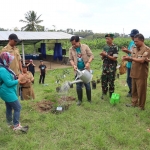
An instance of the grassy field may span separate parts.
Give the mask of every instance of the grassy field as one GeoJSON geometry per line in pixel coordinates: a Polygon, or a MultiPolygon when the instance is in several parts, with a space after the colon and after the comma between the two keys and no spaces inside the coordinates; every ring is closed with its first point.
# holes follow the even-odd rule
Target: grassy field
{"type": "MultiPolygon", "coordinates": [[[[109,97],[105,100],[100,100],[101,92],[101,86],[99,82],[96,89],[92,90],[92,104],[88,103],[86,99],[85,89],[83,89],[84,94],[82,106],[76,106],[76,101],[70,102],[70,108],[59,114],[54,114],[50,112],[40,112],[36,106],[38,102],[45,100],[54,102],[59,99],[61,95],[57,93],[55,89],[59,85],[55,83],[56,79],[56,75],[63,75],[64,69],[60,69],[47,72],[45,83],[49,85],[39,85],[38,83],[39,75],[38,71],[35,75],[35,80],[34,89],[36,96],[36,100],[26,101],[21,101],[22,108],[21,115],[21,125],[29,125],[29,130],[27,134],[24,134],[20,132],[16,133],[7,127],[6,123],[5,114],[5,106],[2,100],[0,102],[0,116],[1,120],[0,129],[0,150],[69,150],[150,150],[150,134],[145,130],[150,127],[150,82],[148,78],[148,85],[146,106],[146,110],[142,111],[137,108],[128,108],[124,105],[127,103],[130,103],[130,98],[127,98],[126,95],[128,91],[128,87],[124,85],[126,85],[126,75],[119,76],[121,77],[115,81],[116,88],[115,92],[121,94],[120,103],[114,106],[109,103],[109,97]]],[[[99,78],[101,74],[101,61],[98,56],[99,50],[94,50],[95,59],[92,64],[93,74],[95,80],[99,78]]],[[[72,68],[67,68],[66,78],[62,79],[61,84],[66,80],[73,80],[74,76],[72,68]]],[[[74,87],[69,90],[68,96],[71,96],[77,98],[75,88],[75,84],[74,87]]],[[[123,55],[121,52],[120,57],[123,55]]]]}

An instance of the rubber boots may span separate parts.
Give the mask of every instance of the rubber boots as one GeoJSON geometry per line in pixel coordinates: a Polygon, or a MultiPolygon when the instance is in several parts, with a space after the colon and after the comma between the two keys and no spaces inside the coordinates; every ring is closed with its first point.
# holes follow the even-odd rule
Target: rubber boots
{"type": "Polygon", "coordinates": [[[83,93],[82,88],[81,90],[77,90],[78,100],[77,104],[78,106],[81,105],[82,101],[83,93]]]}
{"type": "Polygon", "coordinates": [[[91,102],[91,89],[86,89],[86,93],[88,102],[91,102]]]}

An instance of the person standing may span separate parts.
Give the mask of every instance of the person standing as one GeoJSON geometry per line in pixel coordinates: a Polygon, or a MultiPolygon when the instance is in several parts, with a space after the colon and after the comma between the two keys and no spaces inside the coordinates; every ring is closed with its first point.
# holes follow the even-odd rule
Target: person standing
{"type": "Polygon", "coordinates": [[[126,104],[127,107],[134,107],[138,106],[139,108],[139,109],[143,110],[145,109],[146,95],[147,89],[147,85],[148,69],[149,67],[147,59],[148,58],[150,57],[150,48],[145,45],[144,42],[144,37],[143,35],[139,33],[134,36],[134,42],[136,46],[136,47],[133,48],[131,56],[125,56],[124,55],[123,60],[130,61],[132,61],[132,65],[131,69],[130,76],[132,79],[132,104],[126,104]]]}
{"type": "Polygon", "coordinates": [[[114,93],[115,88],[113,87],[116,85],[114,85],[116,70],[118,54],[117,46],[113,44],[113,39],[114,35],[112,34],[106,34],[105,36],[107,45],[105,46],[103,50],[100,54],[102,58],[103,62],[103,69],[101,78],[102,88],[102,94],[101,99],[104,99],[104,96],[107,95],[108,89],[108,83],[109,85],[109,94],[110,98],[113,92],[114,93]]]}
{"type": "Polygon", "coordinates": [[[9,38],[9,41],[7,45],[3,48],[1,52],[9,52],[12,56],[13,54],[14,58],[11,64],[10,65],[10,69],[14,71],[13,72],[18,76],[20,73],[21,71],[22,73],[22,68],[21,57],[19,51],[19,50],[16,46],[17,42],[19,42],[19,40],[16,34],[10,34],[8,40],[9,38]]]}
{"type": "Polygon", "coordinates": [[[41,84],[41,81],[43,85],[44,83],[46,71],[46,66],[43,62],[43,60],[40,60],[40,64],[39,67],[40,71],[40,75],[39,84],[41,84]]]}
{"type": "MultiPolygon", "coordinates": [[[[77,69],[81,70],[81,71],[85,69],[85,68],[90,71],[90,64],[94,58],[94,57],[90,49],[87,45],[83,44],[80,43],[80,41],[79,36],[72,36],[70,40],[70,41],[72,45],[72,46],[69,50],[69,60],[72,66],[75,71],[75,73],[77,69]]],[[[77,105],[81,105],[83,96],[83,92],[82,87],[83,83],[76,83],[76,91],[78,96],[78,100],[77,105]]],[[[84,84],[86,89],[86,93],[88,101],[91,102],[91,89],[90,82],[88,83],[84,84]]]]}
{"type": "Polygon", "coordinates": [[[32,59],[30,59],[30,61],[27,65],[29,71],[32,73],[32,74],[34,78],[35,68],[35,64],[34,64],[32,59]]]}
{"type": "MultiPolygon", "coordinates": [[[[128,48],[126,47],[122,47],[122,51],[126,53],[127,53],[128,56],[131,56],[132,50],[135,46],[134,40],[134,36],[140,32],[136,29],[131,30],[131,33],[129,34],[132,40],[133,41],[130,41],[128,48]]],[[[127,97],[131,97],[132,95],[131,96],[132,90],[132,78],[130,76],[131,67],[132,63],[131,61],[128,61],[126,66],[127,68],[127,82],[129,89],[129,93],[128,91],[127,97]]]]}
{"type": "Polygon", "coordinates": [[[20,85],[21,83],[22,95],[22,99],[25,100],[35,99],[34,91],[33,90],[32,83],[34,80],[34,78],[31,72],[29,71],[27,71],[27,67],[28,66],[24,65],[22,66],[23,70],[22,74],[24,75],[24,79],[22,81],[21,79],[20,85]]]}
{"type": "Polygon", "coordinates": [[[22,74],[18,75],[18,79],[14,72],[9,68],[10,64],[13,62],[14,56],[10,55],[10,53],[6,52],[2,52],[0,55],[0,98],[5,101],[6,109],[6,118],[8,126],[8,127],[12,127],[14,131],[18,130],[27,131],[28,129],[28,127],[25,128],[20,125],[20,113],[21,107],[20,103],[18,99],[17,92],[17,86],[24,77],[22,74]]]}

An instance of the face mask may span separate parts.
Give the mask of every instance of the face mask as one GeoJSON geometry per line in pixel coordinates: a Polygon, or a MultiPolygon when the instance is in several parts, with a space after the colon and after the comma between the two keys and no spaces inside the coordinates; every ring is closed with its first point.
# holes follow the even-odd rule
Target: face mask
{"type": "Polygon", "coordinates": [[[12,60],[13,62],[14,56],[10,55],[9,56],[10,60],[9,58],[10,62],[8,63],[11,64],[12,60]]]}
{"type": "Polygon", "coordinates": [[[8,65],[5,59],[4,58],[3,62],[6,67],[8,65]]]}

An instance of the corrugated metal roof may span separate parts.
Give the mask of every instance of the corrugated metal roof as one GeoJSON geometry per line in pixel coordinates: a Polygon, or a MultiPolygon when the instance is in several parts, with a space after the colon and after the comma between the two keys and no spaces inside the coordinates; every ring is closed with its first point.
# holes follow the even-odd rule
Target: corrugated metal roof
{"type": "Polygon", "coordinates": [[[5,45],[7,43],[9,35],[13,33],[16,34],[21,41],[24,41],[24,44],[27,44],[36,43],[42,40],[50,40],[57,39],[55,40],[66,39],[70,39],[72,35],[67,33],[61,32],[32,32],[16,31],[0,31],[0,45],[5,45]]]}

